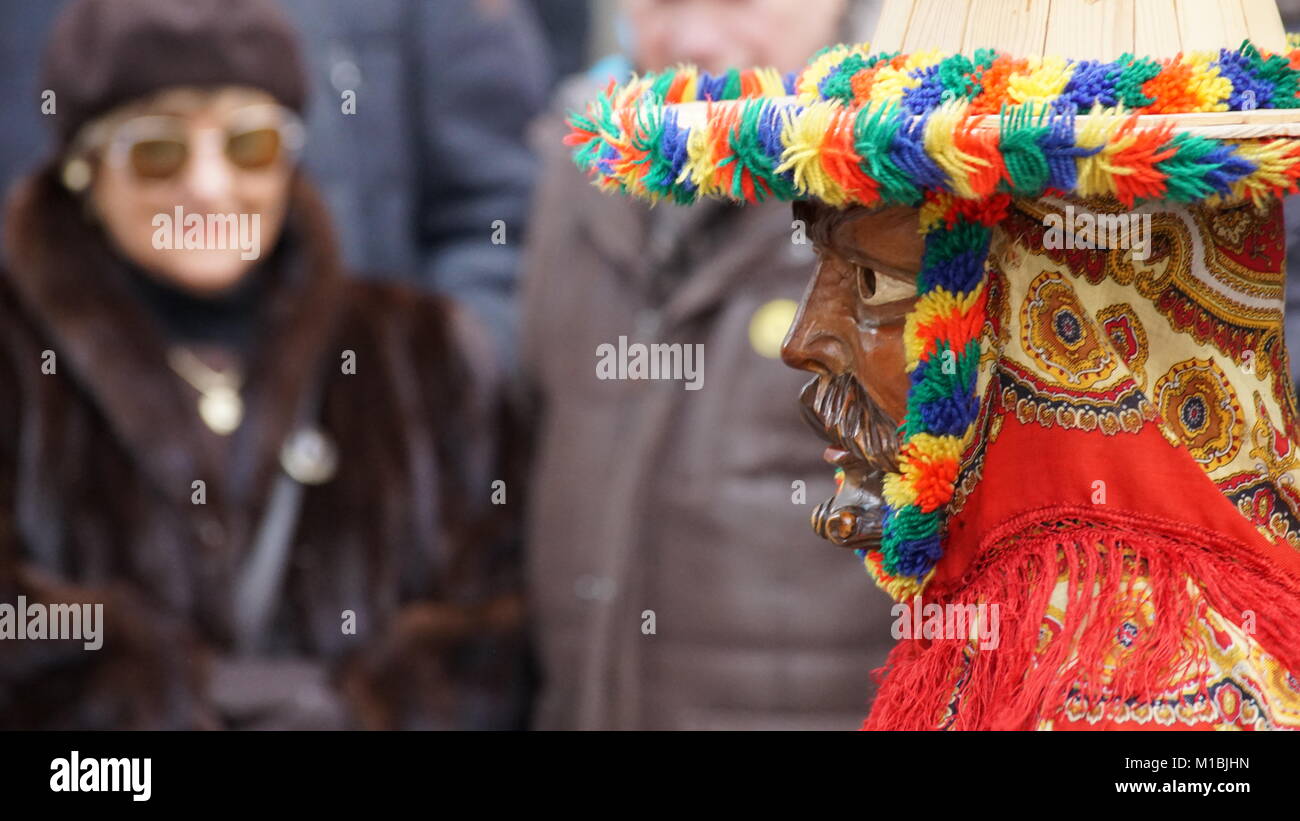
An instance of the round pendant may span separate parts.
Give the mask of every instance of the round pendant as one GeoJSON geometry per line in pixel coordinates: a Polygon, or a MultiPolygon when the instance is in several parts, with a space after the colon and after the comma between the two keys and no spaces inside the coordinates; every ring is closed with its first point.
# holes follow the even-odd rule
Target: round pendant
{"type": "Polygon", "coordinates": [[[200,417],[213,432],[223,436],[233,433],[241,424],[244,410],[242,400],[237,391],[227,387],[216,387],[204,393],[201,397],[198,405],[200,417]]]}
{"type": "Polygon", "coordinates": [[[335,475],[338,459],[337,449],[332,439],[323,431],[317,428],[308,427],[296,430],[285,442],[280,453],[281,466],[290,477],[302,484],[309,485],[321,484],[330,480],[335,475]]]}

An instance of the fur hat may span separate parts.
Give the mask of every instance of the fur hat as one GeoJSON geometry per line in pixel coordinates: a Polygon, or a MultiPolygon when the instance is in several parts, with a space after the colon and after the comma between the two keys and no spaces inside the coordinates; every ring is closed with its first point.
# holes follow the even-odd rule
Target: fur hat
{"type": "Polygon", "coordinates": [[[118,106],[171,86],[245,85],[266,91],[287,107],[301,112],[306,100],[306,79],[295,33],[273,0],[73,0],[59,16],[47,45],[42,72],[42,87],[55,92],[54,126],[61,146],[65,148],[87,122],[118,106]]]}

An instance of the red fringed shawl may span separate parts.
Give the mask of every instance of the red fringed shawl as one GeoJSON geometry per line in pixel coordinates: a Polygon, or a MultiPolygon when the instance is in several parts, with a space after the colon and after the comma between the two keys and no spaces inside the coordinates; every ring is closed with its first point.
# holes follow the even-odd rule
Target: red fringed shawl
{"type": "Polygon", "coordinates": [[[1115,252],[1043,248],[1043,205],[1019,204],[990,252],[990,302],[980,420],[965,452],[940,563],[919,604],[997,606],[997,647],[986,648],[968,635],[903,638],[888,659],[866,729],[1270,729],[1300,726],[1300,555],[1294,482],[1300,466],[1293,449],[1296,415],[1281,337],[1282,244],[1280,206],[1271,211],[1192,209],[1154,219],[1152,254],[1139,262],[1115,252]],[[1234,302],[1233,286],[1256,297],[1234,302]]]}

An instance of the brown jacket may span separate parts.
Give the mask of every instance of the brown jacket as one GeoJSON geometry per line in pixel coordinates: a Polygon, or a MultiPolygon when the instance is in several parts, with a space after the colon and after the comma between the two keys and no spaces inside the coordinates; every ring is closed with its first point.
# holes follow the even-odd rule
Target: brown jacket
{"type": "Polygon", "coordinates": [[[522,721],[518,577],[511,554],[510,507],[490,504],[492,480],[502,477],[494,431],[502,405],[484,337],[448,303],[400,287],[343,277],[326,216],[308,184],[296,182],[279,273],[262,307],[245,387],[246,421],[232,437],[225,469],[215,466],[192,400],[167,364],[162,331],[126,287],[120,263],[49,168],[19,186],[8,203],[5,269],[0,282],[0,600],[103,602],[104,648],[86,652],[78,642],[0,641],[0,727],[222,727],[228,703],[266,701],[264,688],[283,687],[289,705],[282,714],[248,716],[246,726],[330,726],[310,717],[293,717],[296,671],[317,669],[345,727],[510,727],[522,721]],[[230,675],[234,579],[281,470],[279,453],[309,390],[317,397],[315,419],[338,448],[337,473],[326,483],[305,487],[282,584],[261,654],[230,675]],[[194,481],[206,483],[204,504],[194,504],[194,481]],[[355,635],[344,630],[345,610],[355,615],[355,635]],[[342,367],[350,350],[355,373],[342,367]]]}
{"type": "Polygon", "coordinates": [[[527,545],[532,616],[543,664],[544,689],[536,714],[542,728],[856,728],[868,712],[872,669],[881,663],[891,643],[888,599],[874,591],[855,557],[818,540],[808,524],[813,506],[833,493],[832,469],[818,458],[824,446],[800,419],[796,397],[806,377],[755,351],[747,332],[754,313],[773,299],[798,300],[814,263],[811,246],[792,243],[790,206],[654,208],[602,194],[574,167],[561,140],[565,130],[557,118],[539,126],[535,137],[545,160],[525,257],[523,356],[541,411],[532,475],[527,545]],[[703,388],[686,391],[682,381],[598,380],[597,346],[635,342],[703,344],[703,388]],[[806,483],[806,501],[794,504],[795,481],[806,483]]]}

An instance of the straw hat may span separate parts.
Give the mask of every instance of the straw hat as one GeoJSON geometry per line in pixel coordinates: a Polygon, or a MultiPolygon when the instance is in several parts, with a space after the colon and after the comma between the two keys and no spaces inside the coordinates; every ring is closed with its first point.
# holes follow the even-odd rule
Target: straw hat
{"type": "Polygon", "coordinates": [[[963,448],[970,442],[979,406],[975,382],[987,293],[985,263],[994,225],[1005,217],[1011,199],[1051,196],[1111,197],[1132,208],[1140,201],[1219,204],[1252,200],[1259,204],[1296,189],[1300,160],[1300,50],[1290,51],[1273,0],[885,0],[873,45],[831,47],[814,57],[801,74],[784,76],[771,69],[732,70],[717,78],[687,66],[613,86],[571,121],[575,161],[603,187],[644,199],[687,203],[703,197],[739,201],[816,199],[835,207],[901,205],[919,207],[926,248],[916,302],[903,333],[911,381],[907,419],[900,429],[899,470],[884,481],[886,509],[881,549],[860,552],[877,583],[900,600],[924,588],[944,550],[947,511],[963,448]],[[933,427],[925,408],[943,405],[943,429],[933,427]]]}

